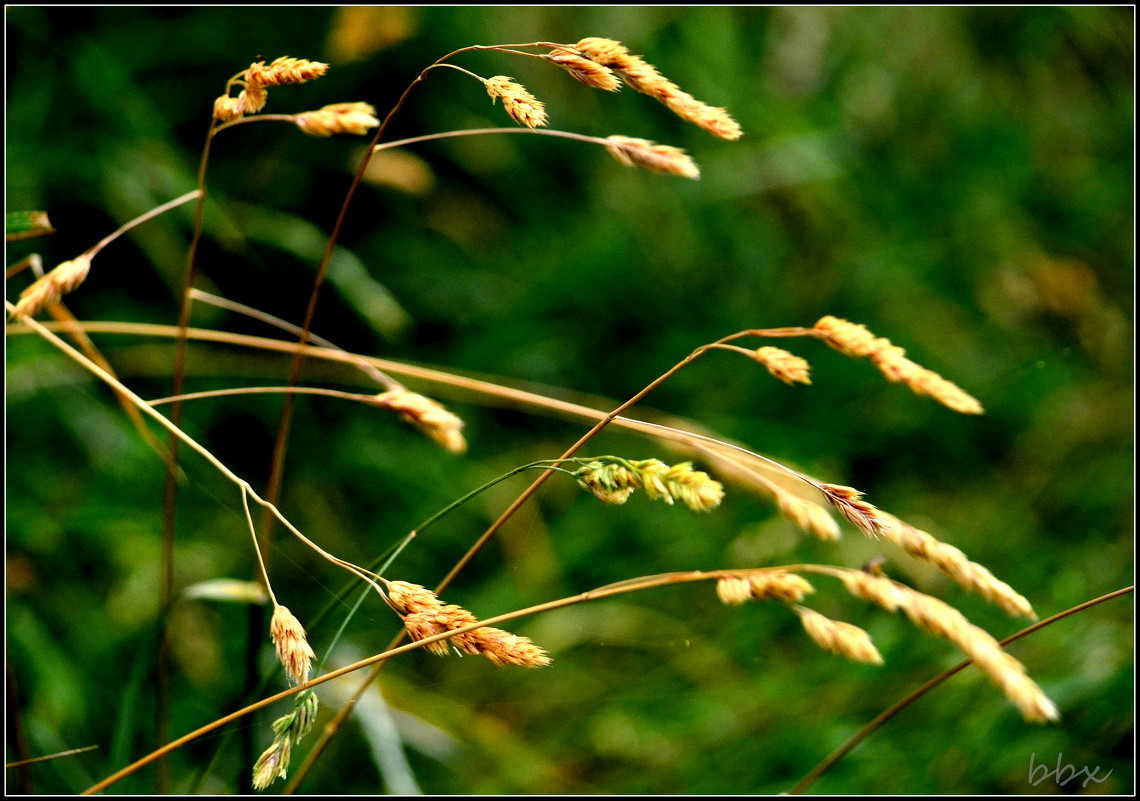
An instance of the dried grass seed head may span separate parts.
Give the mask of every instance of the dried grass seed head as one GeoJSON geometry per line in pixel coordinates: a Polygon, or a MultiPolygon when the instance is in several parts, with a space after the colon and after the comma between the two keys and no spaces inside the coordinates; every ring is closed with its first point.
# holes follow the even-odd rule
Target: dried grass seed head
{"type": "Polygon", "coordinates": [[[882,665],[883,659],[872,642],[868,633],[859,627],[840,621],[833,620],[813,610],[797,605],[795,609],[799,615],[805,630],[813,640],[825,650],[844,656],[855,661],[882,665]]]}
{"type": "Polygon", "coordinates": [[[680,117],[722,138],[733,140],[740,138],[743,130],[724,108],[710,106],[696,99],[660,74],[655,67],[640,57],[632,54],[619,42],[598,37],[587,37],[576,43],[575,48],[584,57],[613,70],[634,90],[655,98],[680,117]]]}
{"type": "Polygon", "coordinates": [[[493,101],[497,98],[501,98],[506,111],[515,121],[530,128],[547,125],[547,117],[544,105],[519,84],[509,77],[499,75],[485,80],[484,85],[493,101]]]}
{"type": "MultiPolygon", "coordinates": [[[[447,655],[452,647],[458,652],[484,656],[497,665],[515,665],[527,667],[541,667],[551,664],[549,656],[528,638],[491,627],[483,627],[428,644],[424,647],[438,655],[447,655]]],[[[473,614],[460,606],[449,604],[433,610],[415,612],[406,616],[404,620],[405,627],[413,641],[417,641],[475,624],[479,621],[473,614]]]]}
{"type": "Polygon", "coordinates": [[[57,302],[63,295],[72,291],[82,284],[88,274],[92,259],[89,254],[82,254],[74,259],[61,263],[22,291],[19,299],[12,311],[11,316],[15,318],[26,315],[32,316],[51,304],[57,302]]]}
{"type": "Polygon", "coordinates": [[[282,605],[276,605],[270,627],[271,638],[275,646],[277,655],[289,678],[297,685],[307,681],[315,654],[307,641],[304,629],[288,608],[282,605]]]}
{"type": "Polygon", "coordinates": [[[718,580],[717,593],[723,603],[737,605],[749,600],[776,600],[788,603],[795,603],[803,600],[806,595],[814,592],[814,587],[801,576],[781,570],[772,570],[739,575],[726,576],[718,580]]]}
{"type": "Polygon", "coordinates": [[[821,483],[817,485],[831,505],[844,517],[871,538],[879,538],[891,523],[889,517],[875,506],[861,499],[862,493],[856,489],[846,486],[821,483]]]}
{"type": "Polygon", "coordinates": [[[323,76],[330,66],[326,63],[288,57],[280,57],[267,64],[261,61],[253,63],[245,72],[245,79],[248,84],[266,87],[305,82],[323,76]]]}
{"type": "Polygon", "coordinates": [[[383,408],[399,413],[405,421],[419,428],[451,453],[461,454],[466,451],[467,444],[461,432],[464,425],[463,421],[440,404],[426,397],[403,389],[399,389],[378,394],[373,399],[373,403],[383,408]]]}
{"type": "Polygon", "coordinates": [[[880,513],[890,521],[890,525],[884,528],[884,538],[894,543],[911,555],[933,565],[963,588],[976,593],[990,602],[995,604],[1011,615],[1036,619],[1036,614],[1028,600],[982,565],[972,561],[957,547],[942,542],[927,532],[918,529],[886,513],[880,513]]]}
{"type": "Polygon", "coordinates": [[[306,112],[296,115],[295,120],[296,125],[307,134],[315,136],[329,136],[340,133],[359,135],[366,135],[370,128],[379,126],[380,122],[376,115],[376,110],[371,104],[360,102],[347,102],[327,105],[315,111],[306,112]]]}
{"type": "Polygon", "coordinates": [[[786,384],[798,383],[811,384],[810,375],[810,365],[806,360],[780,348],[769,346],[763,346],[753,351],[753,358],[761,364],[775,377],[786,384]]]}
{"type": "Polygon", "coordinates": [[[979,401],[951,382],[905,357],[905,351],[884,338],[875,337],[866,327],[829,315],[818,320],[813,329],[828,345],[846,355],[858,358],[868,357],[888,380],[905,385],[917,394],[929,396],[951,409],[966,414],[981,414],[984,410],[979,401]]]}
{"type": "Polygon", "coordinates": [[[678,175],[696,180],[700,177],[700,169],[689,155],[682,149],[666,145],[661,145],[648,140],[617,135],[606,137],[607,149],[613,157],[626,166],[641,167],[657,173],[678,175]]]}
{"type": "Polygon", "coordinates": [[[618,91],[622,83],[610,68],[582,56],[563,49],[554,49],[544,57],[563,69],[580,82],[590,87],[607,91],[618,91]]]}
{"type": "Polygon", "coordinates": [[[848,591],[853,595],[873,602],[890,612],[900,608],[913,624],[931,634],[948,640],[965,652],[982,672],[988,676],[1019,709],[1025,721],[1038,723],[1060,719],[1057,708],[1036,683],[1026,675],[1024,666],[1002,649],[1000,643],[985,631],[969,622],[961,612],[942,601],[883,577],[873,576],[861,571],[845,571],[841,578],[848,591]]]}
{"type": "Polygon", "coordinates": [[[804,499],[780,487],[776,492],[777,507],[782,516],[793,522],[802,529],[822,540],[838,540],[841,536],[841,531],[837,523],[825,508],[816,503],[804,499]]]}
{"type": "Polygon", "coordinates": [[[216,121],[225,122],[240,118],[243,114],[243,105],[240,99],[231,97],[228,94],[217,97],[214,103],[213,117],[216,121]]]}
{"type": "Polygon", "coordinates": [[[399,612],[406,614],[430,611],[436,611],[442,608],[443,604],[434,593],[422,586],[414,583],[397,580],[388,582],[387,587],[387,594],[389,599],[399,612]]]}

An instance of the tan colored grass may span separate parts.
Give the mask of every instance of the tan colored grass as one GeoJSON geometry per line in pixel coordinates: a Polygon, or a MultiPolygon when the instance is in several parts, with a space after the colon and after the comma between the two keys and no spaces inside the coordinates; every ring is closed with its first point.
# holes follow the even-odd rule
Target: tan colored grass
{"type": "Polygon", "coordinates": [[[1000,607],[1009,614],[1037,618],[1030,603],[1006,583],[998,579],[985,567],[968,559],[960,549],[939,540],[929,533],[918,529],[862,500],[860,491],[849,487],[820,483],[819,487],[835,508],[846,518],[869,536],[884,539],[896,545],[909,554],[934,566],[965,589],[976,593],[1000,607]]]}
{"type": "MultiPolygon", "coordinates": [[[[445,605],[432,593],[419,585],[398,581],[388,583],[388,596],[397,609],[405,614],[403,619],[406,630],[413,641],[417,641],[475,624],[479,621],[472,613],[462,607],[452,604],[445,605]]],[[[448,639],[429,643],[424,647],[438,655],[446,655],[452,647],[460,652],[484,656],[497,665],[514,665],[526,667],[542,667],[550,664],[551,660],[544,650],[537,646],[528,638],[491,627],[483,627],[455,635],[448,639]]]]}
{"type": "Polygon", "coordinates": [[[295,118],[296,125],[307,134],[315,136],[329,136],[341,133],[364,135],[372,128],[379,126],[380,121],[376,116],[376,110],[371,104],[360,102],[349,102],[327,105],[317,110],[298,114],[295,118]]]}
{"type": "Polygon", "coordinates": [[[304,629],[288,608],[282,605],[276,605],[270,627],[271,638],[275,646],[278,658],[284,667],[287,675],[296,685],[307,681],[315,653],[307,641],[304,629]]]}
{"type": "Polygon", "coordinates": [[[1003,609],[1008,614],[1036,619],[1036,615],[1029,601],[1004,582],[998,579],[985,567],[968,559],[964,553],[956,547],[940,541],[932,535],[908,524],[889,514],[880,512],[890,522],[882,531],[882,537],[897,545],[909,554],[933,565],[966,590],[974,592],[1003,609]]]}
{"type": "Polygon", "coordinates": [[[886,578],[874,576],[860,571],[842,571],[840,577],[849,591],[857,597],[872,601],[888,611],[902,610],[915,625],[932,634],[948,640],[963,650],[973,661],[1017,706],[1027,721],[1040,723],[1059,719],[1058,709],[1034,681],[1028,677],[1022,664],[1004,651],[991,635],[969,622],[961,612],[946,603],[886,578]]]}
{"type": "Polygon", "coordinates": [[[641,57],[630,54],[627,48],[613,40],[596,37],[586,37],[573,46],[583,56],[616,72],[632,89],[655,98],[680,117],[720,137],[731,140],[739,139],[743,130],[724,108],[710,106],[696,99],[660,74],[656,68],[644,61],[641,57]]]}
{"type": "Polygon", "coordinates": [[[435,594],[423,586],[408,582],[396,580],[387,583],[387,596],[399,613],[408,614],[438,610],[444,606],[435,594]]]}
{"type": "Polygon", "coordinates": [[[762,346],[752,352],[752,357],[766,368],[770,374],[786,384],[800,383],[811,384],[810,375],[810,365],[806,360],[780,348],[769,346],[762,346]]]}
{"type": "Polygon", "coordinates": [[[12,309],[11,317],[32,316],[51,304],[57,302],[63,295],[72,291],[82,284],[88,274],[92,259],[89,254],[82,254],[74,259],[61,263],[22,291],[19,300],[12,309]]]}
{"type": "Polygon", "coordinates": [[[666,145],[661,145],[648,140],[617,135],[606,137],[607,149],[618,161],[627,166],[638,166],[657,173],[678,175],[696,180],[700,177],[700,170],[694,161],[682,149],[666,145]]]}
{"type": "Polygon", "coordinates": [[[793,607],[799,616],[806,632],[823,649],[856,661],[874,664],[882,664],[883,660],[866,631],[851,624],[831,619],[811,609],[797,605],[793,607]]]}
{"type": "Polygon", "coordinates": [[[871,504],[861,499],[863,493],[851,487],[820,482],[816,485],[824,494],[829,503],[846,519],[870,537],[878,538],[889,523],[886,514],[871,504]]]}
{"type": "Polygon", "coordinates": [[[213,118],[220,122],[226,122],[240,118],[243,114],[243,105],[240,99],[228,96],[230,95],[222,95],[215,99],[214,105],[213,118]]]}
{"type": "Polygon", "coordinates": [[[580,82],[590,87],[608,91],[618,91],[622,83],[610,68],[582,56],[563,49],[553,49],[545,58],[563,69],[580,82]]]}
{"type": "Polygon", "coordinates": [[[266,87],[305,82],[323,76],[330,66],[326,63],[288,57],[280,57],[267,64],[261,61],[253,63],[245,72],[245,80],[251,85],[266,87]]]}
{"type": "Polygon", "coordinates": [[[800,528],[822,540],[836,540],[840,538],[841,532],[837,523],[825,508],[816,503],[804,499],[774,482],[771,482],[775,496],[778,510],[782,516],[798,525],[800,528]]]}
{"type": "Polygon", "coordinates": [[[256,113],[262,110],[266,105],[268,98],[267,92],[264,85],[255,82],[251,82],[239,94],[237,100],[238,106],[242,115],[256,113]]]}
{"type": "Polygon", "coordinates": [[[738,605],[750,600],[777,600],[786,603],[794,603],[802,601],[805,596],[815,591],[813,586],[801,576],[782,570],[768,570],[741,575],[730,575],[720,578],[717,583],[717,595],[726,604],[738,605]]]}
{"type": "Polygon", "coordinates": [[[814,325],[813,332],[833,348],[849,356],[869,358],[890,381],[904,384],[917,394],[929,396],[951,409],[966,414],[981,414],[984,410],[979,401],[951,382],[932,371],[922,367],[905,357],[905,350],[892,344],[888,339],[876,337],[864,326],[831,316],[825,316],[814,325]]]}
{"type": "Polygon", "coordinates": [[[544,105],[524,88],[510,77],[499,75],[485,80],[484,84],[493,101],[497,98],[502,98],[504,108],[514,121],[531,128],[547,125],[547,117],[544,105]]]}
{"type": "Polygon", "coordinates": [[[421,395],[402,389],[397,389],[378,394],[372,399],[375,405],[399,413],[402,419],[420,429],[451,453],[461,454],[466,451],[467,443],[461,432],[464,425],[462,420],[435,401],[421,395]]]}

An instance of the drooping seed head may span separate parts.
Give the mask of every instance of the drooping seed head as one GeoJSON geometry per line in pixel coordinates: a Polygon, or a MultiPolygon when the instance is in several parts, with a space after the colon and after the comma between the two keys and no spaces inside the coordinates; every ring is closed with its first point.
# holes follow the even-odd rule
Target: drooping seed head
{"type": "Polygon", "coordinates": [[[83,254],[74,259],[61,263],[22,291],[19,299],[11,313],[11,317],[32,316],[73,290],[83,283],[89,271],[92,259],[91,255],[83,254]]]}
{"type": "Polygon", "coordinates": [[[464,425],[463,421],[436,402],[427,397],[402,389],[377,394],[371,401],[379,406],[399,413],[404,421],[416,426],[450,452],[458,454],[465,452],[467,444],[461,432],[464,425]]]}
{"type": "Polygon", "coordinates": [[[810,366],[807,361],[783,349],[769,346],[757,348],[753,353],[753,358],[761,364],[775,377],[786,384],[798,383],[811,384],[810,375],[810,366]]]}
{"type": "Polygon", "coordinates": [[[648,140],[617,135],[613,135],[606,138],[608,150],[613,157],[626,166],[638,166],[657,173],[678,175],[696,180],[700,178],[700,170],[694,161],[682,149],[666,145],[661,145],[648,140]]]}
{"type": "Polygon", "coordinates": [[[508,76],[494,76],[484,82],[486,88],[493,101],[497,98],[501,98],[506,111],[515,121],[530,128],[547,125],[547,117],[544,106],[521,85],[508,76]]]}
{"type": "Polygon", "coordinates": [[[563,69],[578,81],[590,87],[612,92],[620,90],[621,82],[612,70],[608,67],[589,59],[562,49],[554,49],[545,57],[550,61],[563,69]]]}
{"type": "Polygon", "coordinates": [[[256,62],[245,71],[245,78],[247,83],[266,87],[305,82],[323,76],[330,66],[326,63],[288,57],[279,57],[270,63],[256,62]]]}
{"type": "Polygon", "coordinates": [[[278,658],[284,667],[287,675],[296,685],[307,681],[312,661],[316,655],[306,640],[305,631],[295,616],[285,606],[277,605],[272,618],[270,632],[278,658]]]}
{"type": "Polygon", "coordinates": [[[866,631],[854,625],[831,619],[806,607],[796,606],[795,610],[799,615],[805,630],[816,643],[826,650],[856,661],[874,664],[882,664],[883,660],[866,631]]]}
{"type": "Polygon", "coordinates": [[[380,122],[372,105],[361,102],[351,102],[327,105],[315,111],[306,112],[296,115],[295,120],[296,125],[307,134],[315,136],[329,136],[340,133],[363,135],[367,134],[369,129],[379,126],[380,122]]]}

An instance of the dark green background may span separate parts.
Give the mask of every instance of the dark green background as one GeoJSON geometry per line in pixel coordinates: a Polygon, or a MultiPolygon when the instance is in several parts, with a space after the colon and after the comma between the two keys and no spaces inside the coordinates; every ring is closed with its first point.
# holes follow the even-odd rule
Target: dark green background
{"type": "MultiPolygon", "coordinates": [[[[729,108],[746,135],[730,143],[684,123],[643,94],[594,92],[540,61],[493,53],[465,54],[456,63],[482,75],[511,74],[547,104],[552,127],[598,136],[622,134],[684,147],[702,167],[700,182],[624,168],[598,147],[536,135],[456,139],[408,148],[431,184],[418,193],[370,183],[357,195],[340,242],[361,267],[334,273],[317,312],[314,331],[351,350],[624,400],[697,346],[744,328],[810,324],[826,313],[858,321],[981,399],[986,416],[961,417],[808,340],[786,345],[814,365],[814,385],[787,388],[733,353],[711,354],[658,390],[646,405],[692,419],[767,456],[866,492],[868,500],[955,545],[1027,595],[1043,618],[1133,581],[1133,10],[1129,8],[417,8],[346,12],[331,8],[7,8],[7,209],[46,209],[59,233],[9,247],[8,263],[36,250],[48,267],[74,256],[139,213],[191,189],[214,97],[259,54],[331,61],[325,79],[271,90],[269,112],[291,113],[343,101],[370,101],[384,114],[424,65],[466,44],[618,38],[699,99],[729,108]],[[369,310],[383,286],[403,312],[369,310]],[[366,43],[353,57],[344,24],[366,43]]],[[[430,793],[771,793],[783,791],[878,712],[961,657],[952,647],[819,581],[813,607],[869,629],[887,664],[858,666],[816,649],[785,608],[721,606],[709,585],[683,585],[525,619],[513,627],[551,650],[555,665],[539,672],[418,653],[390,665],[382,680],[419,787],[430,793]]],[[[98,743],[100,750],[31,770],[36,792],[73,793],[152,749],[163,466],[132,430],[111,394],[47,344],[22,334],[7,338],[7,658],[31,755],[98,743]]],[[[1129,595],[1049,627],[1010,649],[1063,710],[1060,725],[1030,727],[989,683],[970,670],[906,710],[812,788],[823,793],[1042,793],[1081,789],[1028,781],[1029,762],[1113,770],[1087,793],[1133,789],[1133,602],[1129,595]]],[[[818,561],[853,567],[883,553],[889,573],[952,603],[998,637],[1022,626],[902,554],[850,531],[835,545],[807,539],[750,490],[730,484],[723,508],[705,517],[643,499],[612,508],[556,478],[474,563],[445,597],[485,617],[645,573],[818,561]]],[[[452,458],[388,415],[333,399],[299,401],[281,507],[304,532],[336,554],[364,563],[448,501],[523,462],[557,456],[584,427],[416,384],[466,419],[470,454],[452,458]]],[[[323,141],[268,122],[219,134],[210,165],[201,285],[299,324],[315,267],[363,146],[347,135],[323,141]]],[[[188,208],[148,223],[104,251],[68,305],[82,319],[174,323],[190,225],[188,208]]],[[[180,600],[168,618],[175,659],[172,734],[179,735],[241,706],[247,609],[235,604],[180,600]]],[[[214,577],[252,578],[254,565],[237,491],[200,459],[184,458],[175,589],[214,577]]],[[[266,478],[280,397],[258,396],[188,404],[184,427],[257,487],[266,478]]],[[[393,123],[392,137],[512,123],[475,80],[446,69],[432,74],[393,123]]],[[[242,738],[260,751],[284,706],[176,752],[174,790],[227,793],[249,786],[242,738]]],[[[405,553],[391,575],[433,585],[525,484],[516,477],[429,531],[405,553]]],[[[297,543],[277,536],[272,576],[277,595],[308,624],[344,579],[297,543]]],[[[348,725],[301,789],[314,793],[375,793],[386,788],[361,727],[348,725]]],[[[283,383],[287,361],[229,348],[194,346],[188,389],[283,383]]],[[[96,342],[144,398],[168,394],[173,352],[168,341],[102,335],[96,342]]],[[[398,621],[370,599],[331,658],[338,665],[382,649],[398,621]]],[[[590,452],[680,459],[659,444],[613,432],[596,439],[590,452]]],[[[273,336],[266,327],[201,307],[195,324],[273,336]]],[[[311,365],[306,383],[352,389],[359,374],[311,365]]],[[[116,789],[149,793],[155,774],[146,769],[116,789]]],[[[309,630],[322,656],[336,623],[309,630]]],[[[280,689],[264,637],[264,668],[280,689]]],[[[10,769],[8,790],[26,789],[10,769]]]]}

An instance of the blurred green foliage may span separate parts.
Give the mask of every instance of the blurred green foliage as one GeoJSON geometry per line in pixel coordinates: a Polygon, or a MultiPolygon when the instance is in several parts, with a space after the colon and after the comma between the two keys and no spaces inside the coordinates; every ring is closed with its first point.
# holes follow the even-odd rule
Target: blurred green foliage
{"type": "MultiPolygon", "coordinates": [[[[825,480],[857,486],[874,503],[956,545],[1025,594],[1045,617],[1133,581],[1134,8],[260,7],[9,7],[7,11],[7,210],[46,210],[58,233],[9,246],[8,264],[36,250],[48,267],[71,258],[135,215],[193,188],[213,98],[259,54],[331,61],[325,79],[272,91],[269,112],[288,113],[359,99],[385,112],[427,63],[466,44],[618,38],[698,98],[729,109],[747,133],[738,143],[714,139],[641,94],[593,92],[538,60],[475,52],[456,62],[482,75],[511,74],[547,104],[552,127],[593,135],[623,134],[686,148],[703,169],[699,183],[627,169],[596,146],[538,136],[471,137],[417,145],[382,161],[387,181],[365,184],[353,204],[313,330],[350,350],[624,400],[697,346],[744,328],[810,324],[826,313],[861,322],[981,399],[986,416],[963,418],[808,340],[787,345],[814,364],[814,385],[788,388],[732,354],[711,353],[646,401],[825,480]]],[[[417,785],[429,793],[772,793],[784,790],[879,711],[961,657],[948,646],[820,581],[813,607],[868,628],[887,661],[881,668],[849,664],[816,649],[783,607],[724,608],[709,586],[686,585],[554,612],[514,626],[552,651],[554,667],[531,672],[417,653],[388,665],[381,683],[417,785]]],[[[8,760],[98,743],[100,750],[8,773],[8,790],[74,793],[153,748],[163,464],[133,430],[111,393],[37,337],[7,337],[7,653],[10,685],[8,760]]],[[[825,793],[1038,793],[1059,787],[1027,782],[1030,759],[1113,771],[1087,793],[1133,790],[1133,601],[1129,595],[1044,629],[1010,649],[1063,710],[1060,725],[1033,728],[982,678],[969,670],[906,710],[812,788],[825,793]]],[[[881,552],[890,574],[947,600],[999,637],[1021,626],[908,558],[851,532],[836,545],[808,540],[752,491],[732,485],[722,509],[707,517],[637,499],[612,508],[556,478],[444,596],[485,617],[634,576],[665,571],[817,561],[854,567],[881,552]]],[[[584,426],[416,384],[466,418],[471,453],[452,458],[389,415],[326,398],[300,398],[281,503],[287,516],[330,552],[366,563],[436,509],[515,465],[560,454],[584,426]]],[[[211,157],[200,285],[299,324],[318,259],[364,145],[351,137],[315,140],[286,125],[259,123],[219,134],[211,157]]],[[[141,226],[103,252],[68,306],[80,319],[174,323],[192,217],[187,207],[141,226]]],[[[165,617],[174,655],[172,735],[180,735],[242,705],[248,610],[236,604],[182,600],[165,617]]],[[[180,496],[175,589],[216,577],[251,578],[255,568],[236,490],[192,455],[180,496]]],[[[256,487],[267,475],[281,398],[250,396],[188,404],[184,427],[256,487]]],[[[393,123],[392,138],[511,123],[474,80],[446,69],[432,74],[393,123]]],[[[281,707],[181,749],[171,757],[176,792],[232,792],[249,786],[242,741],[264,748],[281,707]]],[[[498,486],[428,532],[402,555],[392,575],[432,586],[525,484],[525,476],[498,486]]],[[[374,763],[368,726],[385,714],[360,708],[367,721],[340,734],[301,790],[313,793],[375,793],[391,786],[374,763]]],[[[334,597],[344,577],[280,534],[271,561],[277,595],[307,623],[334,597]]],[[[219,346],[192,347],[188,389],[283,383],[288,360],[219,346]]],[[[144,398],[169,394],[171,342],[101,335],[96,344],[144,398]]],[[[392,614],[371,599],[352,621],[333,665],[380,650],[398,628],[392,614]]],[[[589,452],[679,459],[657,443],[611,431],[589,452]]],[[[199,306],[195,325],[274,336],[267,327],[199,306]]],[[[310,362],[305,383],[352,387],[360,376],[310,362]]],[[[358,677],[322,689],[324,717],[358,677]]],[[[154,790],[149,768],[116,787],[125,793],[154,790]]],[[[262,666],[273,691],[282,685],[261,630],[262,666]]],[[[320,655],[342,617],[309,630],[320,655]]],[[[10,280],[10,301],[28,279],[10,280]]]]}

